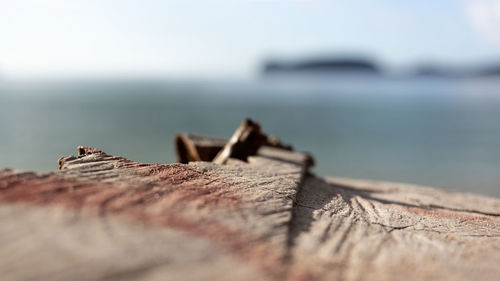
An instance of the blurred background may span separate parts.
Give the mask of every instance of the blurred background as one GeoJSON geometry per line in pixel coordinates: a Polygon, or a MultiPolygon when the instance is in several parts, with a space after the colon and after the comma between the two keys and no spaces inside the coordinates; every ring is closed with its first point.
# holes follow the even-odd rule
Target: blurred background
{"type": "Polygon", "coordinates": [[[311,152],[317,160],[314,172],[322,176],[338,176],[413,183],[500,197],[500,0],[377,1],[341,0],[168,1],[110,0],[90,1],[76,0],[14,1],[0,0],[0,168],[45,171],[56,170],[58,157],[76,153],[76,145],[89,145],[136,161],[168,163],[175,161],[173,138],[176,132],[189,132],[228,138],[244,117],[250,117],[260,122],[264,131],[292,144],[296,150],[311,152]]]}

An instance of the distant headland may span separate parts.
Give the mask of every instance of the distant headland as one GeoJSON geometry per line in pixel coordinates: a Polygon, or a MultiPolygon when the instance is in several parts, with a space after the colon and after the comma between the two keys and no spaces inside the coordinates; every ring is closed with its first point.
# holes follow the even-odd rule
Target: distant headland
{"type": "Polygon", "coordinates": [[[294,60],[270,59],[263,62],[260,73],[264,76],[272,76],[276,74],[288,74],[313,76],[318,75],[322,76],[329,75],[348,75],[379,76],[426,77],[453,78],[486,77],[491,77],[500,78],[500,59],[495,63],[469,65],[465,66],[454,66],[451,64],[438,64],[432,63],[413,65],[404,68],[404,70],[394,72],[394,71],[389,72],[373,60],[362,56],[339,56],[335,57],[324,57],[302,58],[294,60]]]}
{"type": "Polygon", "coordinates": [[[280,73],[322,73],[333,72],[356,73],[371,74],[376,75],[381,73],[380,68],[373,62],[369,60],[360,58],[316,58],[312,59],[308,59],[300,60],[295,62],[271,61],[266,62],[263,67],[263,71],[265,74],[280,73]]]}

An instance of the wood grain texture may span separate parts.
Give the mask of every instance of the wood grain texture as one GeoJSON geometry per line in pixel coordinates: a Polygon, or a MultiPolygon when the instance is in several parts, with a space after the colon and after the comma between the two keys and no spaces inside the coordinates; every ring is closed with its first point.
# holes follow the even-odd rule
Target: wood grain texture
{"type": "Polygon", "coordinates": [[[4,170],[0,174],[0,272],[1,280],[316,280],[414,280],[433,279],[456,280],[498,280],[500,259],[500,201],[492,198],[402,184],[335,178],[319,178],[306,172],[312,160],[307,155],[277,148],[262,147],[246,162],[231,158],[223,165],[207,162],[192,162],[188,164],[145,164],[110,155],[90,147],[78,147],[78,156],[63,157],[59,162],[61,171],[44,174],[4,170]]]}

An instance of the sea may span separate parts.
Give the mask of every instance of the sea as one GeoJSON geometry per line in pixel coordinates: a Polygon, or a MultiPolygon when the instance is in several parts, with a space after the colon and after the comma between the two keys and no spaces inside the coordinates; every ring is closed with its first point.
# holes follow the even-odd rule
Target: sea
{"type": "Polygon", "coordinates": [[[209,79],[118,78],[114,79],[0,79],[0,169],[7,168],[44,172],[58,170],[57,158],[75,153],[78,145],[97,147],[108,153],[147,163],[171,163],[176,161],[173,139],[176,133],[187,132],[216,137],[229,138],[242,119],[248,117],[260,122],[264,132],[280,138],[282,142],[292,144],[295,150],[312,153],[316,163],[312,173],[322,176],[344,177],[408,183],[500,197],[500,79],[388,78],[352,77],[329,78],[286,78],[280,77],[239,80],[209,79]]]}

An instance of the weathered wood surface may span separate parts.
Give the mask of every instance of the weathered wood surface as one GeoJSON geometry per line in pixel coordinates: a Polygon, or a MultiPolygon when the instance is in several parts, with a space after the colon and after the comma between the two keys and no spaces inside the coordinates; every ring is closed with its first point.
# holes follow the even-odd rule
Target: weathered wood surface
{"type": "Polygon", "coordinates": [[[310,161],[307,155],[276,148],[262,147],[247,162],[229,158],[225,166],[207,162],[183,164],[142,164],[86,147],[79,147],[79,155],[60,159],[61,170],[46,175],[8,170],[0,171],[0,280],[426,280],[497,280],[500,275],[500,200],[475,195],[450,192],[408,185],[335,178],[319,178],[306,172],[310,161]]]}

